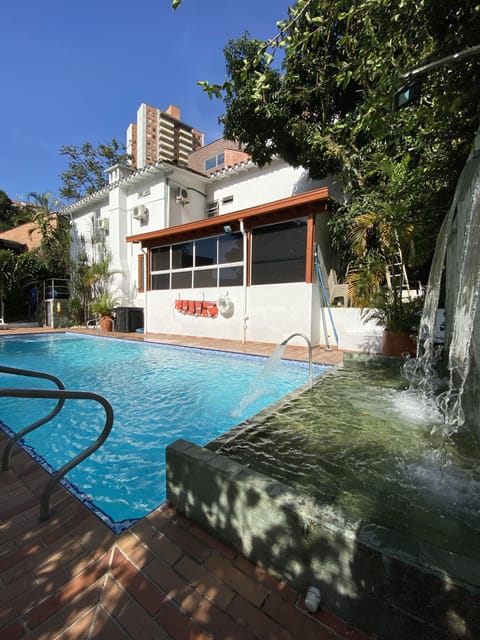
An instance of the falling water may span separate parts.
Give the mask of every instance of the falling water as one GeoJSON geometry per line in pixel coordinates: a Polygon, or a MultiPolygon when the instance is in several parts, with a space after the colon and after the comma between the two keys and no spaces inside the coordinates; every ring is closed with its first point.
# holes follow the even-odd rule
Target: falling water
{"type": "Polygon", "coordinates": [[[439,351],[435,349],[434,340],[435,323],[439,300],[442,277],[445,261],[448,240],[456,207],[456,198],[444,219],[440,229],[430,271],[428,284],[425,296],[417,343],[417,353],[416,358],[407,359],[403,367],[403,374],[409,381],[412,389],[423,391],[428,394],[435,393],[441,383],[435,368],[440,356],[439,351]]]}
{"type": "Polygon", "coordinates": [[[248,388],[237,407],[233,409],[230,415],[235,418],[240,417],[244,413],[248,406],[254,402],[265,393],[273,374],[279,367],[285,351],[286,345],[282,343],[276,347],[273,353],[267,360],[259,373],[250,384],[248,388]]]}
{"type": "Polygon", "coordinates": [[[476,178],[470,185],[464,201],[469,210],[465,232],[457,289],[456,304],[452,335],[450,343],[448,365],[450,376],[449,388],[439,399],[439,403],[446,417],[447,424],[456,424],[460,426],[464,421],[463,411],[461,401],[467,377],[470,370],[470,352],[480,288],[480,175],[480,162],[477,161],[476,178]]]}
{"type": "Polygon", "coordinates": [[[454,267],[457,275],[452,280],[455,284],[456,297],[448,357],[449,380],[448,389],[439,395],[437,401],[444,415],[446,425],[454,429],[464,423],[462,404],[462,397],[466,381],[470,368],[470,354],[475,318],[480,292],[480,253],[478,249],[480,243],[480,132],[476,136],[475,144],[459,179],[452,204],[440,229],[430,275],[420,326],[417,353],[417,357],[405,363],[403,373],[410,382],[411,387],[429,393],[435,393],[442,384],[434,368],[440,356],[434,348],[434,337],[435,319],[438,306],[443,269],[454,223],[458,223],[459,218],[465,217],[465,236],[458,239],[461,244],[458,254],[458,264],[454,267]]]}

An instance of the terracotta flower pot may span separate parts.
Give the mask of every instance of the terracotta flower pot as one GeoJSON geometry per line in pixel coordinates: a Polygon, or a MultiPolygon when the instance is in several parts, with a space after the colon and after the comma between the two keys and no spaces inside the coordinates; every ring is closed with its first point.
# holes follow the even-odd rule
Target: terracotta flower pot
{"type": "Polygon", "coordinates": [[[107,316],[102,316],[101,320],[100,321],[100,326],[101,330],[108,332],[112,332],[113,330],[113,320],[111,317],[107,316]]]}
{"type": "Polygon", "coordinates": [[[389,356],[400,356],[403,354],[407,353],[412,356],[416,356],[416,342],[409,333],[384,330],[382,341],[382,354],[389,356]]]}

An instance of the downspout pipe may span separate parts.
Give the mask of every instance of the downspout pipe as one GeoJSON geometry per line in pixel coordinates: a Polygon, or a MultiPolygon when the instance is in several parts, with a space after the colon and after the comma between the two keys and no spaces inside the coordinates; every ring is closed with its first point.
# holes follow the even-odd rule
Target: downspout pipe
{"type": "Polygon", "coordinates": [[[143,283],[144,291],[144,326],[143,328],[144,332],[144,336],[147,332],[148,328],[148,324],[147,320],[148,316],[148,296],[149,292],[147,287],[148,283],[148,252],[142,245],[141,250],[144,255],[143,283]]]}
{"type": "Polygon", "coordinates": [[[247,238],[243,219],[240,219],[240,230],[242,234],[243,238],[243,316],[242,321],[243,325],[242,338],[242,343],[245,344],[247,335],[248,308],[247,293],[247,280],[248,268],[247,259],[248,255],[247,238]]]}

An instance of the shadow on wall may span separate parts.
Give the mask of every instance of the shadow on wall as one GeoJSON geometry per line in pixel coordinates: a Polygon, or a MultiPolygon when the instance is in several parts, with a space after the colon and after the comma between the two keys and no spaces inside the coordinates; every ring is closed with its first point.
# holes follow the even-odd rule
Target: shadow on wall
{"type": "Polygon", "coordinates": [[[328,187],[329,193],[329,197],[339,202],[344,202],[345,198],[339,182],[334,176],[328,176],[321,180],[314,180],[309,177],[308,171],[304,170],[299,178],[294,184],[292,190],[292,196],[323,187],[328,187]]]}

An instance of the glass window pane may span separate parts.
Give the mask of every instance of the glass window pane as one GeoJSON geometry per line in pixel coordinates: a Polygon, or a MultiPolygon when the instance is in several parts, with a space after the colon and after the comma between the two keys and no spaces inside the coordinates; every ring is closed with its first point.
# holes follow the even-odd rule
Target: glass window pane
{"type": "Polygon", "coordinates": [[[189,288],[193,287],[192,286],[192,271],[187,271],[185,272],[174,272],[170,275],[172,275],[172,282],[171,289],[189,288]]]}
{"type": "Polygon", "coordinates": [[[188,268],[193,266],[193,241],[192,241],[174,245],[172,245],[172,269],[188,268]]]}
{"type": "Polygon", "coordinates": [[[151,252],[151,271],[159,271],[168,270],[170,267],[170,246],[161,247],[153,248],[151,252]]]}
{"type": "Polygon", "coordinates": [[[219,236],[219,264],[235,262],[241,262],[243,259],[243,235],[240,233],[236,233],[232,234],[219,236]]]}
{"type": "Polygon", "coordinates": [[[252,237],[252,284],[263,284],[289,282],[305,282],[306,246],[306,223],[304,219],[294,221],[253,230],[252,237]]]}
{"type": "Polygon", "coordinates": [[[243,283],[243,266],[237,266],[235,267],[227,267],[219,269],[219,286],[241,286],[243,283]]]}
{"type": "Polygon", "coordinates": [[[194,272],[194,288],[211,287],[217,287],[217,267],[212,269],[208,269],[200,270],[194,272]]]}
{"type": "Polygon", "coordinates": [[[212,237],[195,241],[195,266],[200,266],[213,265],[217,264],[217,237],[212,237]]]}
{"type": "Polygon", "coordinates": [[[162,274],[155,274],[151,276],[151,284],[152,290],[164,290],[170,288],[170,273],[164,273],[162,274]]]}

